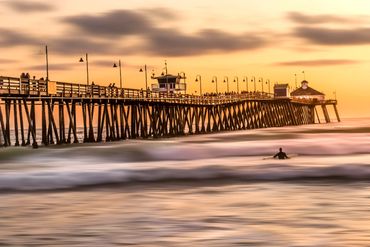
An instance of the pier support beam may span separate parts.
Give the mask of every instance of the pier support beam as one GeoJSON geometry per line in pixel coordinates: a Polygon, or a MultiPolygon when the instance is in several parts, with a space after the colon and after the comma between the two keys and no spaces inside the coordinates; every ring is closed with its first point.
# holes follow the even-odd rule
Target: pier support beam
{"type": "Polygon", "coordinates": [[[336,116],[338,122],[341,122],[337,108],[336,104],[333,104],[333,106],[336,116]]]}
{"type": "Polygon", "coordinates": [[[320,124],[320,118],[316,107],[321,107],[327,124],[330,120],[327,105],[333,105],[337,120],[341,121],[334,101],[305,103],[281,99],[277,100],[255,99],[240,100],[211,103],[207,101],[190,104],[186,104],[168,99],[147,102],[140,99],[87,98],[43,97],[34,97],[27,95],[27,97],[21,97],[1,98],[0,117],[0,146],[9,146],[14,139],[14,146],[32,144],[33,147],[37,147],[40,140],[43,145],[70,143],[87,142],[95,142],[142,138],[154,138],[227,131],[309,124],[315,123],[316,119],[320,124]],[[79,140],[77,124],[77,117],[83,125],[83,139],[79,140]],[[37,136],[36,125],[41,126],[41,137],[37,140],[37,136]],[[54,111],[55,104],[58,109],[54,111]]]}

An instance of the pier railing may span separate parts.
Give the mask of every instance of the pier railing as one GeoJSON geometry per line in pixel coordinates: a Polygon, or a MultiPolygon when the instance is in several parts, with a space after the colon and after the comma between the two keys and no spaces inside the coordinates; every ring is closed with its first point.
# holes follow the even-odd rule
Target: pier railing
{"type": "MultiPolygon", "coordinates": [[[[89,85],[76,83],[52,81],[48,81],[40,79],[34,79],[0,76],[0,95],[10,97],[49,97],[60,98],[83,99],[89,98],[92,99],[116,99],[159,102],[204,105],[215,105],[236,102],[247,99],[260,100],[273,100],[275,95],[264,92],[254,92],[228,93],[217,94],[213,93],[208,93],[201,95],[185,94],[181,94],[166,92],[154,92],[149,90],[126,88],[121,88],[109,86],[104,86],[93,84],[89,85]]],[[[293,102],[305,104],[337,104],[337,100],[325,100],[321,101],[314,99],[292,99],[293,102]]]]}
{"type": "Polygon", "coordinates": [[[333,99],[324,100],[312,99],[298,99],[294,98],[293,100],[292,98],[292,102],[307,104],[311,104],[322,105],[320,104],[333,105],[333,104],[335,105],[337,104],[337,100],[333,99]]]}
{"type": "Polygon", "coordinates": [[[273,98],[273,95],[263,92],[245,92],[239,93],[209,94],[205,94],[201,96],[190,94],[179,94],[167,92],[155,92],[148,90],[125,88],[121,88],[109,86],[102,86],[93,84],[89,85],[76,83],[51,81],[24,78],[8,77],[0,76],[0,95],[11,97],[42,97],[75,98],[84,98],[117,99],[132,100],[149,101],[173,103],[210,105],[229,103],[247,99],[254,99],[269,100],[273,98]]]}

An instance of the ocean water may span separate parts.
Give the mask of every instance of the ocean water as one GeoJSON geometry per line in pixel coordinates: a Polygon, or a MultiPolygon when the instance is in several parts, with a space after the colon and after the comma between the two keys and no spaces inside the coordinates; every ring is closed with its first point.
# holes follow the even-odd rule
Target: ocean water
{"type": "Polygon", "coordinates": [[[28,147],[0,148],[0,246],[370,246],[370,119],[349,119],[339,123],[323,124],[230,132],[216,134],[154,140],[130,140],[112,143],[53,146],[36,150],[28,147]],[[291,158],[287,160],[276,160],[271,157],[281,147],[291,158]]]}

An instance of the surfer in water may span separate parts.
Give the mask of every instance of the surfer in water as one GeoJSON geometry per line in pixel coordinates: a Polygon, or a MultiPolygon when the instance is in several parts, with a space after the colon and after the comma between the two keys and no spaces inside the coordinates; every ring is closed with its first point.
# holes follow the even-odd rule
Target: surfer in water
{"type": "Polygon", "coordinates": [[[289,159],[289,158],[286,153],[282,151],[282,148],[279,148],[279,152],[274,155],[273,158],[284,159],[289,159]]]}

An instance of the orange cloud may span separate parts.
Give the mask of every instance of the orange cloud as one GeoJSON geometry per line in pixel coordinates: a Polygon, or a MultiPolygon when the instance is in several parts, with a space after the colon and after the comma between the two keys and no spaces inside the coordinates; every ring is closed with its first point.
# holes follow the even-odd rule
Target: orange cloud
{"type": "Polygon", "coordinates": [[[300,27],[295,30],[294,35],[297,37],[302,38],[309,42],[313,44],[324,45],[363,45],[370,44],[370,28],[362,28],[340,29],[325,28],[307,27],[300,27]]]}
{"type": "MultiPolygon", "coordinates": [[[[147,11],[127,10],[115,10],[103,14],[91,15],[81,15],[68,17],[61,19],[66,23],[70,25],[72,29],[90,36],[89,40],[93,39],[98,36],[103,39],[110,40],[120,38],[125,38],[129,36],[135,36],[141,39],[142,43],[136,47],[136,51],[151,54],[165,56],[189,56],[213,53],[229,52],[247,50],[259,48],[265,46],[267,41],[259,35],[254,33],[249,33],[235,34],[220,30],[204,28],[192,34],[182,32],[175,28],[160,28],[159,25],[165,19],[149,19],[147,11]]],[[[176,19],[176,15],[168,13],[172,13],[161,8],[160,13],[169,15],[172,20],[176,19]]]]}
{"type": "Polygon", "coordinates": [[[308,15],[298,12],[289,12],[287,15],[288,18],[294,22],[301,24],[314,24],[335,23],[343,24],[347,23],[350,24],[359,23],[364,21],[364,17],[360,16],[361,17],[353,17],[351,18],[334,15],[325,14],[321,15],[308,15]]]}
{"type": "Polygon", "coordinates": [[[22,1],[13,0],[9,1],[2,1],[5,5],[14,11],[23,13],[42,12],[50,11],[56,9],[55,6],[54,6],[50,4],[38,2],[28,2],[22,1]]]}

